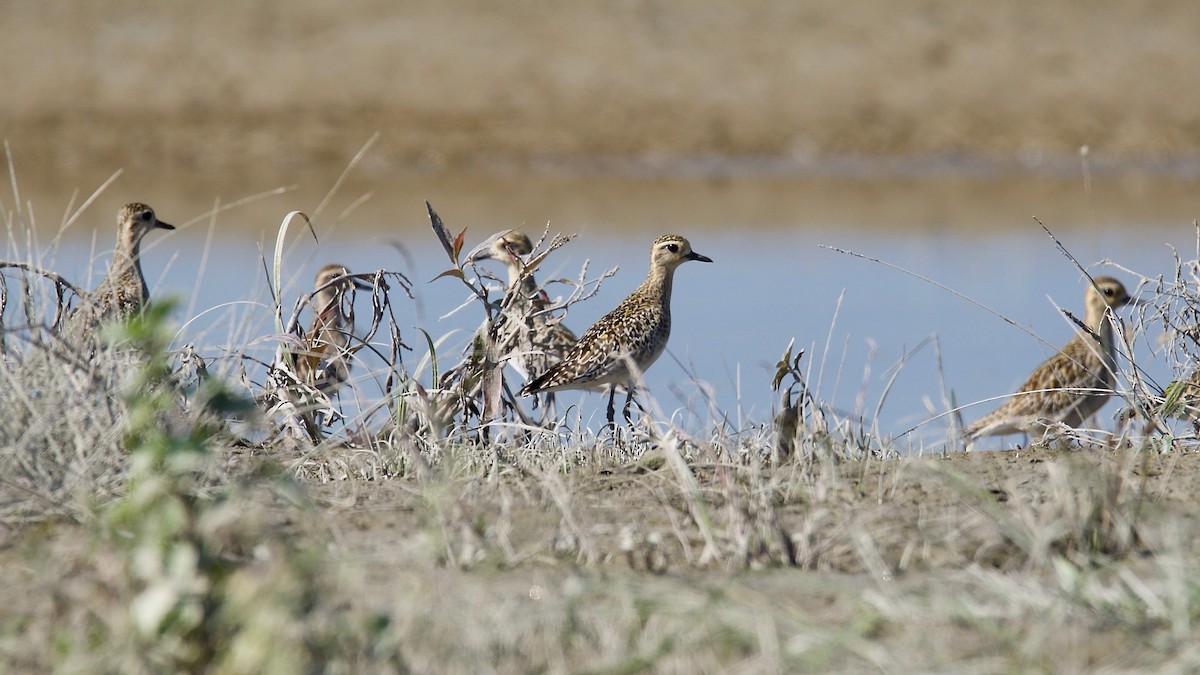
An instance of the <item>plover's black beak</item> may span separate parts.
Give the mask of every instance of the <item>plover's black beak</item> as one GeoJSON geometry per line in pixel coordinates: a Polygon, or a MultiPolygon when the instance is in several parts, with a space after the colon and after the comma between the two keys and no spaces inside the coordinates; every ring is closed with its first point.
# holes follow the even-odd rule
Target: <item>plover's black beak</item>
{"type": "Polygon", "coordinates": [[[351,278],[352,284],[356,287],[363,290],[371,290],[375,287],[373,285],[361,279],[357,278],[351,278]]]}
{"type": "Polygon", "coordinates": [[[687,260],[691,260],[710,263],[714,261],[708,257],[693,251],[689,253],[686,257],[687,260]]]}
{"type": "Polygon", "coordinates": [[[155,228],[170,230],[174,230],[177,228],[173,225],[160,220],[156,220],[155,228]]]}

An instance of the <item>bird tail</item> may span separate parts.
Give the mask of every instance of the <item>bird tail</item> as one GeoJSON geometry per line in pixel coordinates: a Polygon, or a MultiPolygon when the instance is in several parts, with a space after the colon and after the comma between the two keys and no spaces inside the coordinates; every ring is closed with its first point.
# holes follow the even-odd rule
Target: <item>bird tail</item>
{"type": "Polygon", "coordinates": [[[551,367],[534,379],[526,383],[519,392],[519,396],[529,396],[540,392],[550,382],[557,367],[551,367]]]}

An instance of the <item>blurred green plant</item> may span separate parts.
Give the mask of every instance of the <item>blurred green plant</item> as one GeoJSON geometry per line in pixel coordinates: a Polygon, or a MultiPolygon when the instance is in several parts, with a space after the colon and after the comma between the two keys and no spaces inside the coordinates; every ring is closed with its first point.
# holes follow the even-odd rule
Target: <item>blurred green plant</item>
{"type": "Polygon", "coordinates": [[[134,350],[141,358],[122,394],[129,410],[122,441],[130,457],[127,492],[104,513],[104,537],[119,553],[132,596],[127,604],[137,667],[157,672],[303,672],[312,666],[311,642],[305,639],[305,621],[316,600],[314,581],[319,557],[267,532],[262,509],[249,508],[248,488],[264,485],[261,472],[246,477],[242,483],[224,487],[206,495],[205,473],[214,460],[211,444],[219,429],[211,421],[249,411],[253,403],[232,393],[218,378],[206,378],[189,390],[182,390],[173,379],[166,352],[170,337],[167,318],[174,303],[158,302],[139,315],[106,331],[106,338],[134,350]],[[189,396],[203,414],[189,420],[179,419],[177,398],[189,396]]]}

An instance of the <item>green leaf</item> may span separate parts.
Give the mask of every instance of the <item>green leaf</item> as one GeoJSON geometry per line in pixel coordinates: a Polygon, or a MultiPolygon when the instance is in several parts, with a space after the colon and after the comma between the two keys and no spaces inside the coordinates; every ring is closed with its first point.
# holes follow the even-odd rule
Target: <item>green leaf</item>
{"type": "MultiPolygon", "coordinates": [[[[436,354],[436,347],[434,341],[428,332],[422,328],[417,328],[426,339],[431,358],[431,367],[432,381],[436,387],[438,380],[438,370],[436,354]]],[[[423,391],[419,383],[416,383],[420,394],[425,398],[423,391]]]]}
{"type": "Polygon", "coordinates": [[[1168,385],[1164,393],[1165,399],[1161,407],[1161,414],[1168,417],[1176,416],[1183,412],[1183,407],[1181,402],[1190,387],[1187,380],[1175,380],[1168,385]]]}
{"type": "Polygon", "coordinates": [[[789,372],[791,368],[792,356],[792,351],[794,343],[794,338],[788,344],[784,353],[776,364],[776,372],[772,381],[772,391],[778,391],[784,378],[789,372]]]}

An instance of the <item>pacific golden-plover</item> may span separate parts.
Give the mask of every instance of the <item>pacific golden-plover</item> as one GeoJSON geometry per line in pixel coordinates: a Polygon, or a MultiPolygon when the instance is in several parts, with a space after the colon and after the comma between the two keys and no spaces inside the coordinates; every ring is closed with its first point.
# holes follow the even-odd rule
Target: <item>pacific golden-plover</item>
{"type": "Polygon", "coordinates": [[[92,340],[96,330],[102,323],[123,320],[139,312],[149,300],[149,294],[141,267],[140,245],[145,235],[154,229],[175,230],[174,226],[158,219],[153,209],[145,204],[135,202],[127,204],[118,211],[117,218],[118,234],[112,259],[106,276],[100,284],[83,298],[81,304],[66,320],[61,331],[63,335],[76,340],[92,340]]]}
{"type": "Polygon", "coordinates": [[[550,300],[545,291],[539,287],[531,271],[525,269],[526,259],[533,251],[532,243],[528,236],[518,230],[511,230],[493,243],[491,247],[473,257],[473,261],[496,260],[505,264],[508,274],[508,285],[504,305],[509,320],[502,330],[501,341],[522,353],[516,364],[527,378],[545,371],[560,360],[579,340],[574,333],[559,321],[549,315],[550,300]]]}
{"type": "Polygon", "coordinates": [[[341,264],[327,264],[319,270],[315,278],[311,304],[314,314],[313,322],[303,338],[303,349],[294,353],[297,373],[300,380],[327,394],[335,390],[348,380],[351,367],[350,338],[353,332],[353,313],[347,299],[347,292],[354,287],[370,290],[371,285],[351,276],[349,270],[341,264]]]}
{"type": "Polygon", "coordinates": [[[1128,304],[1131,299],[1124,286],[1113,277],[1101,276],[1095,278],[1085,293],[1086,325],[1090,332],[1080,331],[1055,355],[1037,367],[1018,392],[997,410],[967,427],[964,433],[969,441],[984,436],[1037,431],[1045,432],[1060,424],[1074,428],[1078,427],[1102,407],[1111,394],[1115,380],[1115,363],[1113,328],[1107,311],[1128,304]]]}
{"type": "Polygon", "coordinates": [[[642,373],[663,353],[669,337],[671,323],[670,304],[674,272],[680,264],[692,260],[712,263],[711,259],[693,251],[689,242],[679,235],[664,235],[654,241],[651,248],[649,272],[644,282],[619,305],[589,328],[560,362],[525,385],[520,394],[524,395],[572,389],[610,388],[607,418],[611,426],[614,418],[614,401],[617,386],[625,388],[627,395],[624,411],[627,422],[634,390],[642,373]]]}

